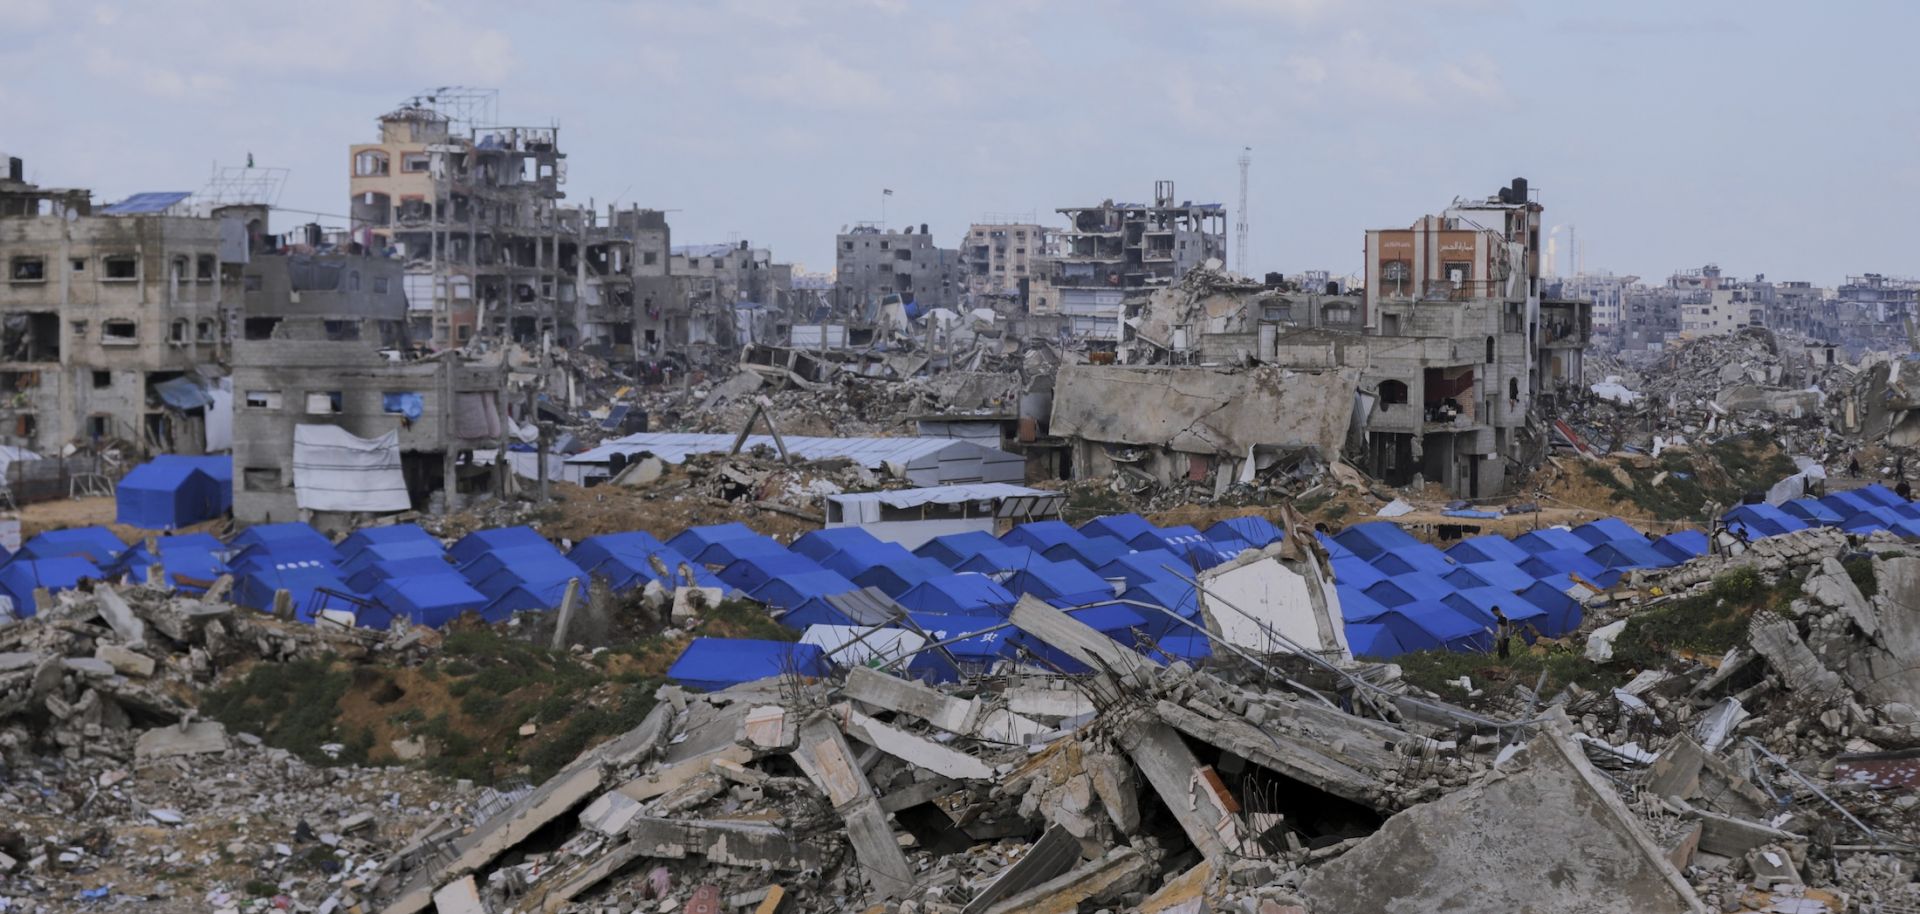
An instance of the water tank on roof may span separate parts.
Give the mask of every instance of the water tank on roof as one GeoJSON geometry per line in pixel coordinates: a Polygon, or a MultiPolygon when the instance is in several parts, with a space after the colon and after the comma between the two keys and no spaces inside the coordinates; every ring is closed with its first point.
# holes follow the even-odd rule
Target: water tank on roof
{"type": "Polygon", "coordinates": [[[1517,177],[1512,180],[1512,189],[1513,203],[1524,204],[1528,202],[1528,195],[1529,187],[1527,179],[1523,177],[1517,177]]]}

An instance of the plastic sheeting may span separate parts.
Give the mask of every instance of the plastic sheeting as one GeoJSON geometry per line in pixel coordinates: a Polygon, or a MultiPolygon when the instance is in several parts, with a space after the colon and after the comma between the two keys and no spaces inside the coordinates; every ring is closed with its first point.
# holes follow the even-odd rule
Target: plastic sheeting
{"type": "Polygon", "coordinates": [[[411,506],[402,470],[397,429],[374,439],[360,438],[337,426],[304,424],[295,427],[294,454],[294,483],[298,507],[304,510],[346,512],[387,512],[408,510],[411,506]]]}
{"type": "Polygon", "coordinates": [[[497,394],[492,391],[457,393],[454,398],[454,433],[457,437],[469,439],[496,439],[505,434],[497,394]]]}

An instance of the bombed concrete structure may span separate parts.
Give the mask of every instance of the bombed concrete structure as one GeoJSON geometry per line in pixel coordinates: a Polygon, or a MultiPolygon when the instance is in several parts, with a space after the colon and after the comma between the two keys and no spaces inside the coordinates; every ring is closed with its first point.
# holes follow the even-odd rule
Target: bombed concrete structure
{"type": "Polygon", "coordinates": [[[565,156],[557,146],[558,127],[495,126],[471,121],[478,110],[456,91],[419,97],[379,117],[378,141],[350,146],[350,218],[355,237],[374,249],[391,251],[406,261],[405,292],[415,336],[438,349],[461,345],[482,331],[530,342],[546,332],[567,343],[578,333],[573,309],[583,215],[564,206],[565,156]]]}
{"type": "Polygon", "coordinates": [[[125,441],[146,452],[201,453],[208,449],[206,417],[212,380],[222,375],[228,344],[228,317],[236,302],[238,271],[247,258],[248,209],[201,217],[187,213],[185,192],[142,194],[96,210],[88,190],[43,188],[23,181],[23,161],[13,157],[0,181],[0,262],[7,272],[0,290],[0,394],[4,394],[0,442],[37,451],[56,451],[70,442],[125,441]]]}
{"type": "Polygon", "coordinates": [[[1029,311],[1036,315],[1060,315],[1066,335],[1092,341],[1119,342],[1127,292],[1170,283],[1211,259],[1225,260],[1225,207],[1219,203],[1176,202],[1173,181],[1156,181],[1152,204],[1104,202],[1096,206],[1067,207],[1056,210],[1068,220],[1059,237],[1059,251],[1035,266],[1029,294],[1029,311]]]}
{"type": "Polygon", "coordinates": [[[505,365],[499,351],[476,360],[453,350],[430,355],[409,339],[408,303],[400,288],[405,269],[401,260],[358,254],[294,249],[257,254],[245,270],[245,331],[234,347],[234,516],[244,524],[304,520],[323,530],[344,530],[377,515],[416,510],[457,505],[446,493],[489,490],[495,486],[496,469],[472,462],[471,451],[505,447],[505,365]]]}
{"type": "Polygon", "coordinates": [[[836,305],[842,312],[870,318],[878,305],[891,299],[918,304],[922,308],[956,308],[969,285],[969,269],[958,250],[939,248],[923,223],[916,234],[912,226],[903,231],[888,230],[872,223],[863,223],[836,236],[836,305]]]}
{"type": "Polygon", "coordinates": [[[577,261],[575,321],[580,330],[579,343],[595,353],[611,359],[628,360],[659,357],[664,346],[685,344],[687,337],[687,315],[684,297],[677,293],[671,274],[671,230],[663,212],[635,207],[623,210],[608,206],[606,224],[597,222],[597,213],[588,210],[581,257],[577,261]]]}
{"type": "Polygon", "coordinates": [[[759,318],[780,312],[791,299],[791,265],[774,263],[770,249],[753,247],[747,240],[733,243],[684,245],[672,248],[669,269],[674,297],[684,307],[684,327],[670,328],[669,340],[695,364],[707,363],[757,339],[756,330],[774,340],[776,328],[761,324],[759,318]]]}
{"type": "Polygon", "coordinates": [[[992,222],[971,224],[962,250],[966,271],[966,290],[977,298],[990,296],[1018,298],[1022,295],[1031,276],[1033,265],[1052,252],[1051,247],[1056,230],[1030,222],[992,222]]]}

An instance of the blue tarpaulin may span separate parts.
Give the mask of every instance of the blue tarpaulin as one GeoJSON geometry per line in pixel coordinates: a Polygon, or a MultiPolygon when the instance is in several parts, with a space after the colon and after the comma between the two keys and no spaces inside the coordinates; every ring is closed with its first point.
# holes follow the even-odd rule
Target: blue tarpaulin
{"type": "Polygon", "coordinates": [[[1807,523],[1773,506],[1764,504],[1740,505],[1722,516],[1723,524],[1750,539],[1761,538],[1806,529],[1807,523]]]}
{"type": "Polygon", "coordinates": [[[403,415],[408,421],[418,421],[424,413],[424,398],[420,393],[408,392],[388,392],[383,394],[383,413],[403,415]]]}
{"type": "Polygon", "coordinates": [[[1349,622],[1345,627],[1345,633],[1350,651],[1356,658],[1389,659],[1408,652],[1393,635],[1389,627],[1381,624],[1349,622]]]}
{"type": "Polygon", "coordinates": [[[1526,560],[1532,554],[1503,537],[1492,535],[1485,535],[1465,539],[1447,549],[1447,555],[1463,565],[1487,561],[1504,561],[1515,565],[1526,560]]]}
{"type": "Polygon", "coordinates": [[[533,588],[557,584],[564,586],[569,580],[580,579],[583,587],[587,584],[585,572],[556,554],[549,558],[519,558],[481,579],[463,571],[463,575],[479,590],[490,597],[496,598],[515,585],[533,588]]]}
{"type": "Polygon", "coordinates": [[[1167,550],[1154,550],[1137,552],[1117,558],[1096,570],[1103,578],[1121,578],[1129,585],[1137,585],[1155,581],[1181,582],[1183,576],[1191,578],[1194,571],[1188,561],[1167,550]]]}
{"type": "Polygon", "coordinates": [[[223,496],[222,483],[196,467],[177,462],[165,463],[154,461],[135,467],[115,487],[117,523],[145,529],[164,530],[187,526],[220,516],[222,506],[230,496],[230,487],[223,496]]]}
{"type": "Polygon", "coordinates": [[[1531,531],[1513,539],[1513,543],[1531,555],[1557,551],[1570,551],[1583,554],[1592,545],[1568,530],[1557,528],[1543,528],[1538,530],[1531,531]]]}
{"type": "Polygon", "coordinates": [[[669,547],[652,535],[643,531],[629,531],[618,533],[597,535],[581,541],[565,554],[568,559],[585,568],[598,564],[611,555],[643,556],[660,552],[669,547]]]}
{"type": "Polygon", "coordinates": [[[745,558],[787,556],[793,555],[781,543],[766,537],[757,536],[750,538],[740,538],[715,542],[707,546],[698,553],[689,556],[694,562],[710,566],[724,567],[745,558]]]}
{"type": "Polygon", "coordinates": [[[1370,560],[1384,553],[1407,547],[1421,545],[1420,541],[1396,524],[1384,520],[1353,525],[1333,538],[1354,554],[1370,560]]]}
{"type": "Polygon", "coordinates": [[[333,609],[351,613],[358,611],[358,605],[350,600],[323,593],[322,590],[359,597],[332,569],[321,567],[262,569],[241,574],[235,579],[234,601],[240,605],[264,612],[272,612],[275,591],[288,590],[296,616],[302,622],[312,623],[314,609],[333,609]]]}
{"type": "Polygon", "coordinates": [[[110,565],[128,546],[107,528],[101,525],[44,531],[25,541],[17,555],[32,559],[79,558],[98,566],[110,565]]]}
{"type": "Polygon", "coordinates": [[[1899,507],[1908,504],[1907,500],[1900,497],[1897,493],[1878,483],[1872,483],[1866,486],[1853,490],[1859,497],[1882,507],[1899,507]]]}
{"type": "Polygon", "coordinates": [[[44,588],[51,592],[71,589],[84,579],[103,579],[104,575],[97,566],[83,558],[68,556],[57,556],[46,558],[16,557],[0,567],[0,592],[11,599],[16,617],[24,618],[35,615],[38,609],[33,595],[36,588],[44,588]]]}
{"type": "Polygon", "coordinates": [[[1141,515],[1129,513],[1098,517],[1083,524],[1078,528],[1079,532],[1088,537],[1109,536],[1129,543],[1141,534],[1151,532],[1157,529],[1141,515]]]}
{"type": "Polygon", "coordinates": [[[371,560],[358,563],[351,567],[341,567],[337,572],[346,576],[345,581],[355,592],[371,592],[375,586],[389,580],[450,575],[465,581],[454,567],[440,558],[428,555],[387,560],[371,560]]]}
{"type": "Polygon", "coordinates": [[[815,645],[788,642],[739,639],[695,638],[668,670],[669,679],[684,686],[710,691],[718,691],[734,685],[766,678],[795,674],[814,677],[825,676],[830,672],[830,665],[823,650],[815,645]]]}
{"type": "Polygon", "coordinates": [[[531,546],[552,546],[541,534],[527,526],[510,527],[476,531],[458,540],[448,551],[456,564],[465,565],[487,553],[512,548],[521,548],[531,546]]]}
{"type": "Polygon", "coordinates": [[[536,566],[558,562],[570,565],[556,548],[543,541],[536,545],[521,545],[482,554],[459,566],[458,571],[471,581],[483,580],[509,568],[517,567],[530,569],[536,566]]]}
{"type": "Polygon", "coordinates": [[[1133,551],[1127,544],[1115,538],[1103,537],[1087,537],[1078,542],[1062,543],[1044,551],[1041,557],[1055,561],[1076,561],[1090,568],[1098,568],[1116,558],[1129,554],[1133,551]]]}
{"type": "MultiPolygon", "coordinates": [[[[350,561],[361,551],[372,546],[388,547],[413,545],[417,548],[420,544],[429,545],[445,553],[438,540],[422,528],[413,524],[396,524],[383,526],[361,528],[343,539],[336,547],[343,561],[350,561]]],[[[425,554],[417,551],[408,554],[425,554]]]]}
{"type": "Polygon", "coordinates": [[[813,598],[846,593],[859,589],[858,585],[833,572],[820,570],[811,572],[783,575],[769,579],[749,593],[752,598],[772,608],[792,610],[813,598]]]}
{"type": "Polygon", "coordinates": [[[875,566],[852,577],[853,582],[863,587],[873,587],[890,597],[894,598],[926,580],[952,573],[946,566],[932,560],[915,557],[912,561],[875,566]]]}
{"type": "Polygon", "coordinates": [[[1407,573],[1422,572],[1444,575],[1452,572],[1459,565],[1437,548],[1426,544],[1417,544],[1412,546],[1401,547],[1378,555],[1372,561],[1375,568],[1390,576],[1407,573]]]}
{"type": "Polygon", "coordinates": [[[1661,538],[1654,543],[1655,548],[1665,555],[1677,562],[1684,562],[1707,554],[1709,545],[1707,537],[1703,532],[1692,530],[1676,531],[1661,538]]]}
{"type": "Polygon", "coordinates": [[[1583,611],[1579,602],[1548,581],[1543,580],[1519,592],[1520,596],[1544,610],[1547,614],[1544,624],[1538,624],[1542,633],[1550,637],[1558,637],[1577,630],[1583,619],[1583,611]]]}
{"type": "Polygon", "coordinates": [[[940,613],[960,615],[983,614],[1001,615],[1014,604],[1015,596],[987,577],[979,574],[952,574],[922,582],[895,598],[901,605],[915,612],[940,613]]]}
{"type": "Polygon", "coordinates": [[[1538,579],[1516,565],[1503,561],[1486,561],[1461,566],[1444,577],[1448,582],[1462,588],[1477,587],[1490,587],[1516,592],[1531,586],[1538,579]]]}
{"type": "Polygon", "coordinates": [[[810,557],[818,561],[824,561],[833,554],[851,547],[864,548],[877,546],[883,543],[862,527],[837,527],[808,532],[794,541],[789,550],[810,557]]]}
{"type": "Polygon", "coordinates": [[[1365,589],[1366,594],[1388,608],[1423,600],[1438,601],[1459,589],[1438,576],[1428,573],[1409,573],[1393,577],[1365,589]]]}
{"type": "Polygon", "coordinates": [[[712,545],[721,541],[760,538],[760,535],[742,523],[732,522],[723,524],[691,527],[669,539],[667,544],[690,559],[699,560],[699,555],[712,545]]]}
{"type": "Polygon", "coordinates": [[[1335,558],[1331,562],[1336,582],[1353,586],[1359,589],[1364,589],[1387,579],[1387,574],[1358,556],[1349,555],[1345,557],[1335,558]]]}
{"type": "Polygon", "coordinates": [[[1597,545],[1586,553],[1588,557],[1609,569],[1664,568],[1678,563],[1654,548],[1652,543],[1643,539],[1623,539],[1597,545]]]}
{"type": "Polygon", "coordinates": [[[1619,518],[1606,517],[1573,528],[1571,532],[1584,541],[1595,546],[1614,541],[1632,541],[1647,542],[1646,537],[1619,518]]]}
{"type": "Polygon", "coordinates": [[[984,551],[965,560],[955,567],[954,571],[992,574],[1015,571],[1048,561],[1031,548],[1023,546],[1004,546],[984,551]]]}
{"type": "Polygon", "coordinates": [[[1489,628],[1497,626],[1497,621],[1492,614],[1493,608],[1498,607],[1505,616],[1516,625],[1531,625],[1544,630],[1548,613],[1513,592],[1494,588],[1469,588],[1446,596],[1442,602],[1469,618],[1489,628]]]}
{"type": "Polygon", "coordinates": [[[1282,531],[1264,517],[1254,515],[1220,520],[1206,529],[1205,535],[1212,540],[1240,539],[1257,548],[1263,547],[1282,538],[1282,531]]]}
{"type": "Polygon", "coordinates": [[[1818,499],[1804,497],[1785,502],[1780,507],[1788,513],[1810,524],[1834,526],[1841,524],[1848,519],[1818,499]]]}
{"type": "Polygon", "coordinates": [[[348,556],[339,566],[342,572],[351,575],[371,565],[410,559],[425,560],[437,563],[441,569],[450,572],[455,570],[454,566],[447,562],[445,550],[435,541],[430,539],[423,541],[396,541],[362,546],[348,556]]]}
{"type": "Polygon", "coordinates": [[[320,558],[337,563],[343,558],[327,537],[307,524],[295,522],[253,525],[228,542],[236,552],[256,545],[264,552],[320,558]]]}
{"type": "Polygon", "coordinates": [[[878,542],[870,544],[850,543],[844,548],[821,559],[821,566],[849,578],[853,578],[875,567],[900,564],[912,564],[924,561],[899,544],[878,542]]]}
{"type": "Polygon", "coordinates": [[[1536,554],[1520,565],[1523,570],[1540,578],[1558,574],[1571,574],[1594,582],[1606,568],[1586,555],[1582,551],[1566,550],[1548,550],[1536,554]]]}
{"type": "Polygon", "coordinates": [[[1485,651],[1492,646],[1492,637],[1487,628],[1441,602],[1429,600],[1422,600],[1389,609],[1372,621],[1388,628],[1401,646],[1409,650],[1485,651]]]}
{"type": "MultiPolygon", "coordinates": [[[[485,582],[475,587],[483,594],[491,597],[490,601],[479,610],[481,617],[489,623],[508,620],[514,612],[531,611],[553,611],[564,601],[568,580],[546,580],[514,585],[495,592],[490,592],[485,582]]],[[[584,599],[584,594],[576,592],[576,600],[584,599]]]]}
{"type": "Polygon", "coordinates": [[[1051,548],[1067,543],[1083,542],[1088,537],[1080,531],[1060,520],[1043,520],[1014,526],[999,539],[1008,546],[1023,546],[1042,553],[1051,548]]]}
{"type": "Polygon", "coordinates": [[[381,583],[371,590],[371,599],[417,624],[440,627],[464,612],[478,611],[490,601],[451,570],[443,574],[392,579],[381,583]]]}
{"type": "Polygon", "coordinates": [[[1115,594],[1112,585],[1096,573],[1076,563],[1039,561],[1011,575],[1004,583],[1006,589],[1015,594],[1029,594],[1041,600],[1065,600],[1073,606],[1112,598],[1115,594]]]}
{"type": "Polygon", "coordinates": [[[931,558],[950,568],[956,567],[967,559],[988,550],[1003,548],[1003,544],[995,537],[982,531],[969,531],[964,533],[950,534],[936,537],[914,550],[915,554],[925,558],[931,558]]]}
{"type": "Polygon", "coordinates": [[[826,571],[821,564],[806,556],[783,551],[777,554],[747,556],[729,564],[715,574],[726,585],[744,592],[754,592],[771,579],[790,578],[826,571]]]}

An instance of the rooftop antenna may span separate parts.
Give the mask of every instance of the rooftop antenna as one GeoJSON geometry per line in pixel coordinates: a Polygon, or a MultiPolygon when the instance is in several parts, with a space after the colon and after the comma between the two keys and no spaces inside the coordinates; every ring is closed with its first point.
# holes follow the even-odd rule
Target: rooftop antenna
{"type": "Polygon", "coordinates": [[[1243,272],[1247,270],[1249,221],[1248,216],[1248,205],[1249,172],[1251,161],[1251,147],[1246,145],[1238,158],[1240,185],[1239,205],[1236,227],[1236,240],[1235,267],[1243,272]]]}

